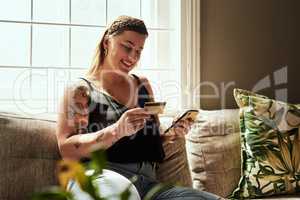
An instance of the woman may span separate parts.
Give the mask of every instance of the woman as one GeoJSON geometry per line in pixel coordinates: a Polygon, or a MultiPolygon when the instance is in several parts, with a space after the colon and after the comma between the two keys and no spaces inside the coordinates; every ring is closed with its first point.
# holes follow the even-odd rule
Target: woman
{"type": "MultiPolygon", "coordinates": [[[[163,136],[160,135],[158,118],[142,108],[144,103],[148,101],[154,101],[152,89],[147,79],[143,77],[139,77],[129,73],[136,65],[140,58],[148,32],[142,20],[126,16],[119,16],[108,28],[105,32],[97,48],[93,63],[86,77],[81,79],[78,83],[66,89],[59,113],[57,133],[59,147],[62,157],[66,159],[72,159],[86,161],[89,157],[91,151],[98,149],[105,149],[107,154],[108,164],[108,169],[118,173],[129,179],[135,175],[137,179],[134,184],[141,198],[152,188],[159,183],[155,180],[155,163],[163,161],[164,155],[164,151],[162,145],[163,136]]],[[[153,199],[219,199],[216,196],[205,192],[201,192],[188,188],[172,187],[161,192],[157,193],[153,199]]],[[[187,121],[183,121],[174,130],[171,139],[182,136],[188,132],[191,124],[187,121]]]]}

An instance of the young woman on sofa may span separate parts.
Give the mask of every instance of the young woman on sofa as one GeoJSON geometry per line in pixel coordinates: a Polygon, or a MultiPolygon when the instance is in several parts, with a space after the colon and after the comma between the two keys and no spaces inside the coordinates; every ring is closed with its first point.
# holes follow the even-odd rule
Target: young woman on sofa
{"type": "MultiPolygon", "coordinates": [[[[59,148],[63,158],[76,160],[87,161],[91,151],[98,149],[105,149],[108,161],[107,179],[111,170],[116,175],[113,181],[118,183],[125,178],[129,179],[136,175],[137,179],[134,183],[138,193],[135,199],[143,198],[148,191],[159,183],[155,177],[155,163],[163,161],[164,153],[162,142],[163,138],[160,134],[158,118],[143,108],[144,102],[153,101],[153,93],[148,80],[144,77],[139,77],[129,72],[138,64],[148,33],[144,21],[127,16],[120,16],[107,28],[97,48],[93,63],[86,77],[66,89],[60,108],[58,121],[57,134],[59,148]]],[[[207,199],[219,199],[215,195],[193,189],[174,186],[156,194],[154,199],[188,199],[192,200],[207,199]]],[[[191,124],[187,121],[183,121],[176,127],[171,139],[182,136],[188,132],[191,124]]]]}

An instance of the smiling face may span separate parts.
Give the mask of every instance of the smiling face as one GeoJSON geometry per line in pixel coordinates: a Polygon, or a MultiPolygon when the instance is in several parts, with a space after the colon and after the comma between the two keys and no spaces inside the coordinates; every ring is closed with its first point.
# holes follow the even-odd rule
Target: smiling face
{"type": "Polygon", "coordinates": [[[133,31],[125,31],[120,34],[109,36],[103,43],[105,49],[107,49],[107,54],[104,59],[103,66],[108,69],[118,70],[127,73],[131,71],[136,65],[140,58],[144,45],[147,36],[133,31]]]}

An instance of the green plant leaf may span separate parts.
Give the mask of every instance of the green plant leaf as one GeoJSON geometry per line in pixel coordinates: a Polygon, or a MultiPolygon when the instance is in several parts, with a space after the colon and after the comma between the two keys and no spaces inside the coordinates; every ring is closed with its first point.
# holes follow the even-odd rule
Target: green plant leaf
{"type": "Polygon", "coordinates": [[[106,154],[104,150],[98,150],[91,153],[91,160],[88,166],[91,169],[95,170],[93,176],[99,176],[97,175],[102,174],[103,170],[106,166],[106,154]]]}
{"type": "Polygon", "coordinates": [[[84,191],[90,195],[94,200],[102,200],[102,199],[99,195],[99,191],[98,187],[93,184],[93,176],[87,176],[87,179],[86,184],[81,186],[83,191],[84,191]]]}
{"type": "Polygon", "coordinates": [[[130,179],[131,184],[127,186],[127,188],[120,194],[121,200],[128,200],[131,194],[130,189],[130,187],[134,184],[132,183],[136,182],[138,179],[136,175],[131,178],[130,179]]]}
{"type": "Polygon", "coordinates": [[[72,200],[74,199],[72,194],[71,193],[64,190],[60,187],[55,186],[48,188],[43,191],[35,193],[32,195],[31,200],[72,200]]]}
{"type": "Polygon", "coordinates": [[[121,200],[128,200],[131,194],[130,190],[129,189],[128,187],[126,190],[125,190],[120,194],[121,200]]]}

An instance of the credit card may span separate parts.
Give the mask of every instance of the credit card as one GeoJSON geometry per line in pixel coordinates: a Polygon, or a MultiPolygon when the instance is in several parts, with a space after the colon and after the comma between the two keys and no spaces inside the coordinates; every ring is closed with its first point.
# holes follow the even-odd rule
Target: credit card
{"type": "Polygon", "coordinates": [[[146,107],[146,110],[153,114],[162,114],[164,110],[166,103],[167,102],[145,102],[144,107],[145,109],[146,107]]]}

